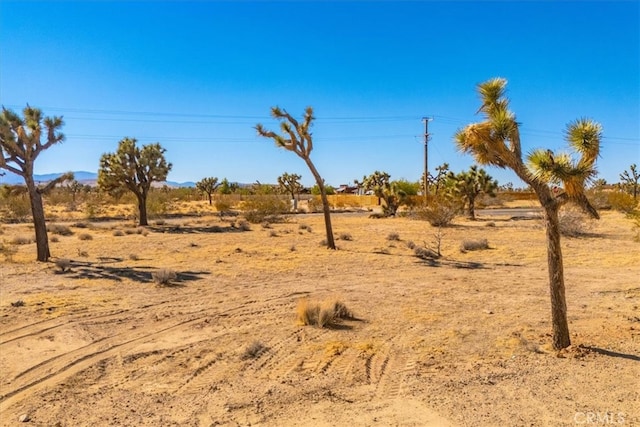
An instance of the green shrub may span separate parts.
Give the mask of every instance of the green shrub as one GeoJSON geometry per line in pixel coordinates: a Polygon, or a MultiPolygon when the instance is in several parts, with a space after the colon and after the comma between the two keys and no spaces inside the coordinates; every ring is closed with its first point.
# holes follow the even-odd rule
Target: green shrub
{"type": "Polygon", "coordinates": [[[638,202],[634,199],[632,195],[621,191],[613,191],[608,194],[608,201],[611,207],[612,208],[618,211],[629,213],[636,209],[638,202]]]}
{"type": "Polygon", "coordinates": [[[270,196],[253,196],[246,200],[243,206],[244,214],[247,221],[258,224],[267,220],[270,222],[280,222],[283,215],[289,212],[289,204],[287,200],[276,196],[270,196]]]}

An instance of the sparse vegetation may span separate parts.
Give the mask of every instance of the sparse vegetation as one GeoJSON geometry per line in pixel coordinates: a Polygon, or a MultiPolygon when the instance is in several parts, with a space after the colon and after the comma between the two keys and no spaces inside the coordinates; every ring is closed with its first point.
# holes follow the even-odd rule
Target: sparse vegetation
{"type": "Polygon", "coordinates": [[[387,235],[387,240],[392,241],[401,241],[399,233],[395,232],[392,232],[387,235]]]}
{"type": "Polygon", "coordinates": [[[55,265],[60,271],[60,272],[64,273],[70,270],[71,265],[71,261],[67,258],[60,258],[55,261],[55,265]]]}
{"type": "Polygon", "coordinates": [[[308,299],[301,299],[298,304],[297,309],[297,317],[299,322],[304,325],[313,325],[321,328],[334,326],[344,319],[349,319],[353,318],[353,314],[348,309],[345,304],[338,300],[328,301],[321,303],[315,302],[308,299]]]}
{"type": "Polygon", "coordinates": [[[177,279],[177,274],[174,270],[163,268],[152,273],[152,278],[155,283],[159,285],[166,286],[171,285],[173,281],[177,279]]]}
{"type": "Polygon", "coordinates": [[[82,233],[78,235],[79,240],[85,241],[94,239],[92,238],[94,237],[90,234],[88,233],[82,233]]]}
{"type": "Polygon", "coordinates": [[[484,250],[489,249],[488,239],[481,239],[469,240],[465,239],[461,244],[460,250],[463,252],[471,251],[484,250]]]}
{"type": "Polygon", "coordinates": [[[443,227],[449,225],[457,215],[461,208],[460,203],[452,198],[444,196],[440,196],[436,197],[430,197],[426,204],[415,206],[411,211],[411,217],[421,220],[425,220],[429,222],[429,224],[435,227],[443,227]]]}
{"type": "Polygon", "coordinates": [[[353,238],[351,234],[346,232],[343,232],[339,234],[338,239],[341,240],[345,241],[349,241],[353,240],[353,238]]]}
{"type": "Polygon", "coordinates": [[[253,359],[260,357],[260,356],[269,349],[261,342],[257,340],[254,341],[246,347],[241,357],[242,360],[253,359]]]}

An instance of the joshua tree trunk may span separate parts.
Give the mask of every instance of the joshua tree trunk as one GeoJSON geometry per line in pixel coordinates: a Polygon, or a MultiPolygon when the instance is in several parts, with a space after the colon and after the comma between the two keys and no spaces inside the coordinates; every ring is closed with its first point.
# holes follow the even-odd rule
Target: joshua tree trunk
{"type": "Polygon", "coordinates": [[[323,180],[313,164],[307,157],[305,161],[316,181],[320,190],[320,194],[323,207],[324,219],[326,231],[327,239],[327,248],[336,250],[332,229],[330,213],[330,208],[323,180]]]}
{"type": "Polygon", "coordinates": [[[570,338],[567,317],[567,309],[566,304],[562,254],[560,242],[560,229],[558,215],[559,205],[555,205],[550,207],[545,206],[545,219],[547,243],[548,272],[549,276],[552,316],[552,330],[553,334],[552,341],[554,349],[560,349],[568,347],[571,343],[570,338]]]}
{"type": "Polygon", "coordinates": [[[139,216],[140,217],[139,224],[141,226],[147,226],[148,224],[147,213],[146,198],[146,194],[136,194],[138,200],[139,216]]]}
{"type": "Polygon", "coordinates": [[[474,196],[470,196],[469,199],[469,217],[471,220],[475,220],[475,198],[474,196]]]}
{"type": "Polygon", "coordinates": [[[37,260],[43,262],[49,261],[50,253],[43,205],[42,196],[35,184],[32,177],[32,174],[26,173],[24,176],[29,195],[34,225],[37,250],[37,260]]]}

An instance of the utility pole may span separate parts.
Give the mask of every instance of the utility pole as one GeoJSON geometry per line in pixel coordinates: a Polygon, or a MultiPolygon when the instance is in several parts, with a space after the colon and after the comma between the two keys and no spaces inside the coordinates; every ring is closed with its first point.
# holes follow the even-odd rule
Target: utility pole
{"type": "Polygon", "coordinates": [[[428,122],[434,119],[427,117],[423,117],[422,120],[425,124],[424,143],[424,189],[425,201],[429,200],[428,199],[428,191],[429,187],[428,178],[428,143],[429,139],[428,126],[428,122]]]}

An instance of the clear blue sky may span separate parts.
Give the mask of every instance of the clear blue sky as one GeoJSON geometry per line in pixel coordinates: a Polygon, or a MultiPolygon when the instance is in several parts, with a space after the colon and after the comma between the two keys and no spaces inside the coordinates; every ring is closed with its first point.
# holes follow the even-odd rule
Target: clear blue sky
{"type": "MultiPolygon", "coordinates": [[[[195,181],[210,175],[232,181],[274,183],[283,172],[300,173],[306,186],[314,182],[303,161],[255,134],[254,125],[260,121],[268,128],[278,128],[268,115],[275,104],[300,117],[305,106],[313,105],[317,119],[313,128],[315,145],[312,158],[326,181],[334,187],[382,169],[393,177],[417,180],[423,171],[422,116],[430,116],[429,170],[447,161],[455,172],[468,168],[474,159],[457,152],[451,138],[458,128],[480,119],[475,84],[496,76],[508,78],[512,107],[520,122],[525,151],[538,147],[562,149],[565,124],[579,117],[590,117],[603,124],[605,136],[598,165],[601,177],[612,183],[632,163],[640,163],[640,1],[608,1],[374,2],[249,1],[143,2],[92,1],[82,2],[1,1],[0,6],[0,104],[19,111],[28,103],[43,110],[46,115],[63,115],[66,141],[41,155],[36,164],[36,174],[76,170],[97,171],[100,154],[114,151],[122,137],[136,137],[141,145],[159,141],[173,165],[169,181],[195,181]]],[[[502,183],[519,183],[512,172],[489,168],[488,172],[502,183]]]]}

